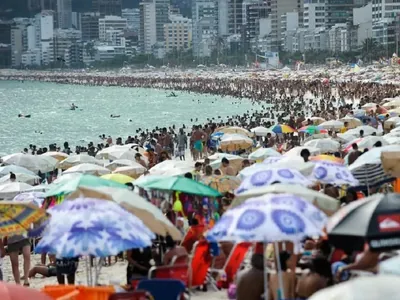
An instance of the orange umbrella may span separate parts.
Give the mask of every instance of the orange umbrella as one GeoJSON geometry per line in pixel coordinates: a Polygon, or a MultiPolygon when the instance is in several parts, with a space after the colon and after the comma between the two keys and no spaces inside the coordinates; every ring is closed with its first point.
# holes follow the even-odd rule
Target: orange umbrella
{"type": "Polygon", "coordinates": [[[51,298],[45,294],[40,292],[40,291],[30,288],[24,287],[20,285],[6,283],[4,282],[0,282],[0,299],[5,300],[27,300],[25,299],[33,300],[52,300],[52,298],[51,298]]]}

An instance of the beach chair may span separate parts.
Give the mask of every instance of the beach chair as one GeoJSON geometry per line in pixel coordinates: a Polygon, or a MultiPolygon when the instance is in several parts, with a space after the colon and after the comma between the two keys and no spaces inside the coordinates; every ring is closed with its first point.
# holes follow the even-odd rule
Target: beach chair
{"type": "Polygon", "coordinates": [[[174,279],[151,279],[149,280],[143,280],[139,282],[138,289],[140,290],[144,290],[149,292],[152,296],[154,300],[175,300],[179,299],[186,289],[185,285],[182,281],[174,279]]]}
{"type": "Polygon", "coordinates": [[[195,243],[193,250],[193,254],[190,263],[189,268],[189,283],[188,287],[193,288],[201,286],[205,284],[208,272],[211,266],[212,260],[210,253],[210,244],[206,240],[202,240],[195,243]]]}
{"type": "Polygon", "coordinates": [[[232,282],[233,282],[236,275],[239,269],[243,262],[245,257],[252,245],[252,243],[245,242],[236,244],[230,253],[227,259],[223,268],[221,269],[212,269],[210,273],[217,273],[220,275],[225,275],[224,279],[217,285],[227,289],[232,282]]]}
{"type": "Polygon", "coordinates": [[[189,278],[189,266],[186,264],[183,264],[179,265],[173,265],[156,267],[152,267],[149,271],[148,279],[174,279],[182,281],[185,285],[186,286],[188,286],[189,278]]]}
{"type": "Polygon", "coordinates": [[[154,300],[154,299],[150,293],[151,292],[149,292],[145,290],[136,290],[136,291],[117,293],[111,294],[108,299],[109,300],[154,300]]]}
{"type": "Polygon", "coordinates": [[[189,259],[188,255],[177,255],[173,257],[171,261],[170,265],[178,265],[187,264],[189,259]]]}

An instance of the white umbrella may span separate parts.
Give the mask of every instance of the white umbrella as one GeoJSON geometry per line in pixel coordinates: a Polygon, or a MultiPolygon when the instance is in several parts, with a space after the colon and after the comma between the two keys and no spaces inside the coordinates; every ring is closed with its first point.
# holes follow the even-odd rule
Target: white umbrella
{"type": "Polygon", "coordinates": [[[398,255],[396,256],[386,260],[379,263],[379,272],[380,274],[393,275],[400,275],[400,256],[398,255]]]}
{"type": "Polygon", "coordinates": [[[96,154],[96,158],[101,159],[111,159],[109,160],[125,159],[134,160],[137,152],[127,147],[119,146],[120,145],[116,145],[103,149],[96,154]]]}
{"type": "Polygon", "coordinates": [[[10,165],[14,165],[18,166],[23,167],[34,172],[39,172],[37,171],[46,172],[52,171],[56,168],[57,160],[52,157],[43,156],[39,155],[39,156],[28,154],[18,153],[13,154],[2,157],[3,163],[10,165]]]}
{"type": "Polygon", "coordinates": [[[342,142],[348,143],[349,142],[353,140],[357,137],[357,135],[349,134],[347,132],[345,133],[338,133],[337,135],[337,139],[341,141],[342,142]]]}
{"type": "Polygon", "coordinates": [[[84,163],[70,168],[63,172],[63,174],[79,173],[95,175],[95,176],[99,176],[111,173],[111,171],[106,168],[93,164],[88,163],[84,163]]]}
{"type": "Polygon", "coordinates": [[[389,129],[393,124],[394,128],[396,125],[396,124],[400,122],[400,117],[392,117],[390,118],[384,122],[384,127],[389,129]]]}
{"type": "Polygon", "coordinates": [[[269,157],[277,157],[282,155],[274,149],[272,148],[260,148],[250,154],[248,158],[252,160],[263,160],[269,157]]]}
{"type": "Polygon", "coordinates": [[[345,117],[338,120],[344,123],[348,123],[348,128],[355,128],[359,126],[362,126],[362,123],[360,119],[349,116],[345,116],[345,117]]]}
{"type": "Polygon", "coordinates": [[[149,173],[153,175],[162,175],[166,172],[176,169],[189,169],[193,170],[195,166],[188,162],[184,161],[168,160],[166,160],[156,165],[149,170],[149,173]]]}
{"type": "Polygon", "coordinates": [[[137,163],[134,164],[134,165],[119,167],[114,170],[113,173],[123,174],[135,178],[145,173],[147,169],[145,168],[141,165],[137,163]]]}
{"type": "Polygon", "coordinates": [[[364,104],[362,107],[362,108],[367,110],[372,108],[376,108],[376,105],[378,104],[374,103],[366,103],[368,104],[364,104]]]}
{"type": "Polygon", "coordinates": [[[347,151],[351,150],[351,147],[353,143],[357,144],[359,149],[363,149],[367,148],[369,149],[373,147],[377,142],[381,142],[382,144],[382,146],[384,146],[388,145],[388,143],[383,137],[375,136],[367,136],[361,139],[359,138],[355,139],[347,144],[345,146],[345,150],[347,151]]]}
{"type": "Polygon", "coordinates": [[[364,125],[347,131],[346,134],[354,135],[358,137],[359,135],[360,137],[360,131],[363,130],[364,134],[364,136],[368,136],[374,134],[378,135],[378,130],[371,126],[367,125],[364,125]]]}
{"type": "Polygon", "coordinates": [[[16,195],[29,189],[33,187],[29,184],[17,182],[10,182],[12,183],[7,183],[0,185],[0,199],[4,199],[9,200],[13,199],[16,195]]]}
{"type": "Polygon", "coordinates": [[[209,161],[219,160],[223,158],[227,158],[229,161],[238,160],[242,160],[244,159],[240,156],[231,154],[223,153],[218,153],[218,152],[208,157],[211,160],[209,161]]]}
{"type": "Polygon", "coordinates": [[[87,154],[77,154],[75,155],[71,155],[67,158],[59,163],[58,167],[62,169],[67,169],[72,167],[75,166],[86,163],[93,164],[102,165],[102,162],[98,160],[94,157],[90,156],[87,154]]]}
{"type": "Polygon", "coordinates": [[[61,161],[69,157],[69,155],[65,153],[61,152],[51,151],[50,152],[46,152],[40,155],[47,156],[49,156],[54,158],[58,161],[61,161]]]}
{"type": "Polygon", "coordinates": [[[21,173],[33,176],[35,176],[37,175],[33,172],[23,167],[18,166],[14,165],[9,165],[1,167],[0,168],[0,176],[3,176],[12,173],[18,174],[16,173],[21,173]]]}
{"type": "Polygon", "coordinates": [[[51,186],[48,184],[40,184],[42,185],[37,185],[30,188],[25,191],[26,192],[45,192],[49,190],[51,186]]]}
{"type": "Polygon", "coordinates": [[[253,140],[249,138],[246,136],[239,134],[224,134],[221,138],[219,146],[222,150],[227,151],[233,151],[242,150],[250,148],[253,144],[253,140]]]}
{"type": "Polygon", "coordinates": [[[35,204],[37,206],[41,208],[45,198],[45,193],[43,192],[23,192],[23,193],[16,195],[13,199],[13,201],[20,202],[30,202],[35,204]]]}
{"type": "Polygon", "coordinates": [[[123,167],[131,166],[136,167],[139,165],[143,168],[144,168],[143,166],[135,161],[134,161],[127,159],[118,159],[120,160],[115,160],[105,165],[105,167],[111,170],[115,170],[116,168],[123,167]]]}
{"type": "MultiPolygon", "coordinates": [[[[40,179],[40,177],[36,175],[33,176],[28,174],[20,173],[14,173],[16,178],[16,182],[31,183],[33,184],[36,180],[40,179]]],[[[10,175],[11,174],[9,174],[0,178],[0,184],[11,182],[10,175]]]]}
{"type": "Polygon", "coordinates": [[[316,155],[321,154],[321,150],[315,147],[309,147],[302,146],[304,147],[295,147],[291,149],[287,152],[284,155],[284,156],[289,157],[300,156],[301,151],[305,149],[308,149],[312,156],[316,155]]]}
{"type": "Polygon", "coordinates": [[[400,99],[394,99],[382,105],[383,107],[388,108],[395,108],[400,106],[400,99]]]}
{"type": "Polygon", "coordinates": [[[319,125],[320,128],[328,129],[336,129],[334,130],[340,129],[344,127],[344,123],[340,121],[332,120],[324,122],[319,125]]]}
{"type": "Polygon", "coordinates": [[[339,150],[340,146],[340,143],[329,138],[324,138],[326,139],[319,139],[310,141],[305,143],[304,146],[307,147],[316,148],[320,149],[321,153],[335,152],[339,150]]]}
{"type": "Polygon", "coordinates": [[[374,300],[380,299],[385,300],[396,300],[399,298],[400,290],[400,276],[379,275],[375,276],[362,277],[338,284],[331,287],[320,290],[307,300],[374,300]]]}
{"type": "Polygon", "coordinates": [[[268,132],[269,133],[273,136],[277,135],[276,134],[267,128],[260,126],[259,127],[251,128],[253,129],[249,130],[257,136],[267,136],[268,132]]]}
{"type": "Polygon", "coordinates": [[[233,203],[232,202],[231,207],[237,206],[244,202],[247,199],[259,196],[266,194],[272,193],[276,194],[283,193],[293,194],[301,197],[307,200],[315,205],[321,209],[326,213],[330,215],[335,212],[340,208],[340,202],[332,197],[305,187],[297,185],[279,184],[275,184],[266,187],[256,188],[253,189],[240,194],[236,194],[233,203]]]}
{"type": "Polygon", "coordinates": [[[383,137],[386,142],[390,145],[395,145],[400,144],[400,137],[398,136],[385,136],[383,137]]]}
{"type": "Polygon", "coordinates": [[[321,117],[314,116],[310,118],[309,119],[316,125],[318,125],[326,121],[325,119],[321,117]]]}

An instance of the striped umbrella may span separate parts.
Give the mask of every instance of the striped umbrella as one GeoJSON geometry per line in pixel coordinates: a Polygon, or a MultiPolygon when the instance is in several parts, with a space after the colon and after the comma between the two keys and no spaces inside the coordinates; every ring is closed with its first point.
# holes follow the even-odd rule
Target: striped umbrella
{"type": "Polygon", "coordinates": [[[310,134],[328,133],[328,130],[318,127],[320,126],[311,125],[307,125],[309,126],[304,126],[297,130],[300,132],[304,132],[310,134]]]}
{"type": "Polygon", "coordinates": [[[292,133],[296,131],[296,130],[291,127],[287,125],[281,124],[276,124],[269,128],[269,129],[275,133],[292,133]]]}
{"type": "Polygon", "coordinates": [[[393,181],[395,178],[385,173],[385,172],[382,166],[381,157],[382,152],[400,152],[400,145],[390,145],[386,146],[373,148],[359,157],[357,159],[354,163],[349,166],[349,169],[355,178],[359,181],[360,187],[365,188],[376,187],[381,185],[385,183],[393,181]]]}

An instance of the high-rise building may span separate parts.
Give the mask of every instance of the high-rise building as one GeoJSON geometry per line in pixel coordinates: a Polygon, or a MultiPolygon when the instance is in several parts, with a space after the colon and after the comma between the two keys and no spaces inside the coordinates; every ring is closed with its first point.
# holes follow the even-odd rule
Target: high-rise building
{"type": "MultiPolygon", "coordinates": [[[[399,13],[400,15],[400,2],[397,0],[387,0],[381,1],[374,0],[372,1],[373,15],[373,20],[374,22],[384,20],[394,20],[399,13]]],[[[385,24],[385,22],[382,23],[385,24]]]]}
{"type": "Polygon", "coordinates": [[[92,11],[95,12],[99,12],[101,16],[101,17],[108,16],[121,16],[122,10],[122,0],[92,0],[92,11]]]}
{"type": "Polygon", "coordinates": [[[103,41],[105,41],[106,37],[106,31],[111,29],[114,30],[124,31],[127,27],[127,20],[117,16],[105,16],[104,18],[100,18],[99,21],[99,39],[103,41]]]}
{"type": "Polygon", "coordinates": [[[244,0],[229,0],[228,3],[228,27],[229,33],[230,35],[241,34],[243,29],[244,23],[244,0]]]}
{"type": "Polygon", "coordinates": [[[155,43],[156,45],[157,40],[156,19],[156,3],[152,0],[149,0],[140,2],[140,21],[139,42],[139,46],[142,53],[148,54],[152,53],[153,47],[155,43]]]}
{"type": "Polygon", "coordinates": [[[72,1],[70,0],[57,0],[57,16],[58,28],[65,29],[73,28],[72,27],[72,1]]]}
{"type": "Polygon", "coordinates": [[[132,8],[134,9],[123,9],[122,12],[122,18],[128,19],[127,20],[127,28],[138,33],[140,28],[140,9],[136,8],[132,8]]]}
{"type": "Polygon", "coordinates": [[[304,28],[311,30],[313,30],[320,27],[324,27],[325,25],[325,1],[327,0],[304,0],[304,28]]]}
{"type": "Polygon", "coordinates": [[[170,0],[154,0],[155,1],[156,15],[156,34],[157,42],[161,42],[164,41],[164,25],[170,22],[169,19],[169,12],[170,0]]]}
{"type": "Polygon", "coordinates": [[[366,5],[371,0],[340,0],[342,1],[334,0],[325,0],[325,25],[328,29],[336,24],[344,24],[352,21],[353,17],[353,9],[361,7],[366,5]]]}
{"type": "Polygon", "coordinates": [[[82,13],[81,16],[81,21],[82,41],[91,41],[99,39],[99,25],[100,13],[96,12],[91,12],[86,13],[82,13]]]}
{"type": "Polygon", "coordinates": [[[26,49],[26,28],[23,24],[18,24],[11,29],[11,39],[12,67],[17,67],[21,66],[22,60],[22,55],[23,53],[26,49]]]}
{"type": "Polygon", "coordinates": [[[43,11],[36,15],[35,18],[36,45],[36,48],[40,49],[40,54],[41,58],[40,59],[42,64],[49,64],[54,61],[53,50],[54,23],[54,11],[43,11]]]}
{"type": "Polygon", "coordinates": [[[171,15],[170,20],[171,22],[164,25],[165,45],[166,52],[171,52],[175,49],[179,51],[186,50],[190,48],[191,43],[192,27],[192,23],[191,19],[183,17],[182,15],[171,15]]]}
{"type": "Polygon", "coordinates": [[[289,12],[299,12],[299,23],[302,24],[303,18],[303,14],[304,0],[271,0],[271,33],[270,37],[271,41],[271,50],[275,52],[278,51],[279,47],[281,43],[281,39],[282,29],[281,31],[282,16],[289,12]]]}
{"type": "Polygon", "coordinates": [[[213,0],[192,0],[192,27],[193,35],[192,39],[193,49],[193,55],[197,57],[209,56],[211,53],[211,48],[214,41],[218,34],[218,3],[213,0]]]}
{"type": "Polygon", "coordinates": [[[61,67],[64,65],[69,66],[74,63],[76,63],[82,60],[78,50],[80,46],[81,36],[81,31],[72,29],[58,29],[54,31],[53,44],[53,49],[54,53],[53,54],[54,60],[60,62],[61,67]]]}

